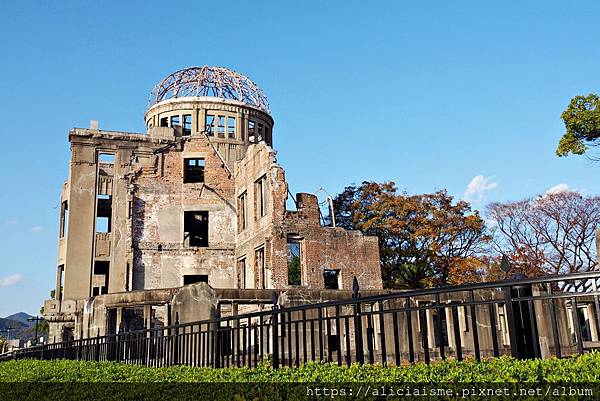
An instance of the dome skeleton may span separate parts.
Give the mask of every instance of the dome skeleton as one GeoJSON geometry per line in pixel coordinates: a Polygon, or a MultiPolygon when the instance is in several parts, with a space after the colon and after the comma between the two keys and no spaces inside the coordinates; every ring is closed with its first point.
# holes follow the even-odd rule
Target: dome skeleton
{"type": "Polygon", "coordinates": [[[191,67],[174,72],[161,81],[152,91],[148,103],[149,108],[160,102],[170,99],[188,97],[212,97],[235,100],[257,108],[265,112],[270,113],[268,101],[263,91],[253,82],[245,76],[223,67],[202,66],[204,67],[191,67]]]}

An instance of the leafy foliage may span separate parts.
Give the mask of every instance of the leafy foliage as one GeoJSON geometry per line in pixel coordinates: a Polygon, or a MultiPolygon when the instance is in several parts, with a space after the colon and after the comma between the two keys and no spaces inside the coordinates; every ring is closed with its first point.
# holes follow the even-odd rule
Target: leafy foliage
{"type": "MultiPolygon", "coordinates": [[[[485,232],[485,224],[476,211],[472,213],[468,203],[464,201],[453,202],[453,197],[448,195],[446,191],[439,191],[431,194],[413,195],[398,193],[395,183],[390,181],[382,183],[364,182],[359,186],[349,186],[333,200],[337,224],[347,229],[359,230],[368,235],[376,235],[379,239],[380,255],[384,285],[388,288],[400,288],[404,287],[417,288],[433,284],[448,285],[450,272],[461,273],[465,269],[473,270],[482,247],[489,239],[485,232]]],[[[470,274],[457,274],[455,278],[470,277],[470,274]]]]}
{"type": "Polygon", "coordinates": [[[558,156],[566,156],[571,153],[578,155],[584,154],[588,149],[589,146],[596,146],[600,137],[600,98],[594,94],[590,94],[586,96],[577,96],[572,99],[568,107],[561,115],[565,125],[566,131],[560,140],[556,152],[558,156]]]}
{"type": "Polygon", "coordinates": [[[341,366],[311,362],[296,368],[283,368],[275,370],[265,363],[254,369],[244,368],[226,368],[220,369],[177,366],[162,368],[155,368],[109,362],[90,362],[66,360],[41,361],[37,360],[12,361],[0,363],[0,382],[123,382],[136,383],[159,382],[263,382],[279,382],[284,383],[305,382],[396,382],[413,383],[530,382],[600,382],[600,353],[593,352],[572,358],[556,359],[517,360],[506,356],[479,361],[468,359],[463,361],[447,360],[427,365],[423,363],[393,367],[383,367],[379,365],[361,365],[341,366]]]}

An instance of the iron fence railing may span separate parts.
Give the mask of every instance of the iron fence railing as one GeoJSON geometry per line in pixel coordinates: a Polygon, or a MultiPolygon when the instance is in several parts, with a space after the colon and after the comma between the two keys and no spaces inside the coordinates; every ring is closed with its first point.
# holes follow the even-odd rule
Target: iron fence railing
{"type": "Polygon", "coordinates": [[[451,358],[459,360],[469,357],[477,359],[507,355],[519,358],[535,358],[581,354],[588,349],[600,347],[600,308],[598,286],[600,271],[573,274],[387,293],[383,295],[361,297],[356,279],[352,298],[281,308],[275,295],[271,309],[234,316],[217,316],[210,320],[179,324],[158,328],[104,335],[31,347],[0,355],[0,361],[25,358],[46,359],[59,358],[98,361],[115,361],[156,367],[183,364],[193,366],[225,367],[238,366],[254,367],[266,359],[276,368],[282,366],[298,366],[309,361],[333,362],[339,364],[363,363],[400,364],[451,358]]]}

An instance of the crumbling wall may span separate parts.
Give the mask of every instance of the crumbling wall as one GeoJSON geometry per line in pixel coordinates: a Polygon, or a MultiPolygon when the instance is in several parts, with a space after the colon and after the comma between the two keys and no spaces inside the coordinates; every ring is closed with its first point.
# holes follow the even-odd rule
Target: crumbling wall
{"type": "MultiPolygon", "coordinates": [[[[350,289],[355,275],[363,289],[382,289],[378,242],[375,236],[364,236],[361,232],[321,226],[318,200],[315,195],[301,193],[296,196],[298,211],[286,211],[288,191],[284,170],[276,163],[275,152],[267,145],[260,143],[249,147],[245,157],[236,167],[236,195],[238,199],[238,210],[240,195],[246,194],[248,216],[245,229],[240,229],[240,219],[238,214],[238,228],[236,248],[236,260],[245,258],[245,263],[250,266],[246,279],[246,288],[290,288],[288,281],[288,237],[293,236],[302,242],[301,273],[301,286],[315,289],[324,288],[324,270],[339,270],[339,289],[350,289]],[[261,217],[258,212],[257,197],[257,182],[261,177],[265,177],[266,187],[265,193],[266,213],[261,217]],[[256,253],[260,247],[264,247],[265,279],[264,285],[256,253]]],[[[237,272],[238,279],[242,272],[237,272]]]]}
{"type": "Polygon", "coordinates": [[[135,188],[133,209],[134,289],[164,288],[183,285],[183,275],[207,274],[210,286],[219,287],[229,287],[234,285],[233,274],[234,258],[235,224],[234,184],[232,174],[203,133],[179,140],[175,145],[158,150],[154,168],[139,171],[133,181],[135,188]],[[207,211],[209,217],[208,247],[192,247],[184,245],[184,215],[185,211],[207,211]],[[203,158],[205,162],[204,183],[183,183],[184,163],[185,158],[203,158]]]}

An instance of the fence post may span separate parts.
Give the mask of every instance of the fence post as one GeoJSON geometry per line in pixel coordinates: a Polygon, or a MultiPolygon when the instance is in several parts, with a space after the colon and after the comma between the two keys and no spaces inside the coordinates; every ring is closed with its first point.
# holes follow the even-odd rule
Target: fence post
{"type": "Polygon", "coordinates": [[[221,319],[219,307],[215,312],[213,329],[214,333],[213,337],[214,341],[214,345],[213,347],[214,353],[214,357],[213,368],[220,368],[221,343],[222,343],[221,338],[220,340],[219,335],[220,317],[221,319]]]}
{"type": "Polygon", "coordinates": [[[278,302],[278,297],[277,293],[273,292],[272,299],[272,311],[273,309],[272,318],[272,323],[273,327],[272,332],[272,348],[273,368],[275,369],[279,368],[280,361],[279,348],[279,343],[278,339],[279,335],[279,315],[278,311],[279,307],[278,302]]]}
{"type": "Polygon", "coordinates": [[[175,365],[179,364],[179,354],[180,350],[179,341],[179,315],[177,311],[175,314],[175,324],[173,341],[174,343],[173,350],[174,348],[173,362],[175,365]]]}
{"type": "Polygon", "coordinates": [[[364,355],[362,333],[362,323],[360,298],[359,285],[357,278],[354,275],[352,288],[353,292],[352,294],[352,298],[357,300],[354,304],[354,312],[355,334],[356,361],[361,364],[365,363],[364,362],[364,355]]]}
{"type": "Polygon", "coordinates": [[[100,359],[100,339],[99,328],[97,328],[96,344],[95,355],[95,360],[98,362],[100,359]]]}

